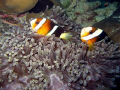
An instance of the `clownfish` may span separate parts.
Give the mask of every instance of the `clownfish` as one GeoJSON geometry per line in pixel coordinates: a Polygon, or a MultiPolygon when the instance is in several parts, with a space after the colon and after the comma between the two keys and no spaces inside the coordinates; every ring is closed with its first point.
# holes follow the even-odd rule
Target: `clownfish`
{"type": "Polygon", "coordinates": [[[69,30],[69,32],[65,30],[61,27],[58,26],[55,22],[55,21],[49,19],[43,18],[36,18],[32,20],[31,19],[30,23],[32,30],[37,33],[41,35],[51,36],[51,35],[55,34],[55,36],[60,38],[63,39],[67,40],[71,40],[74,34],[72,33],[74,32],[70,32],[69,30]]]}
{"type": "Polygon", "coordinates": [[[101,40],[105,38],[107,35],[103,30],[95,27],[86,27],[82,29],[81,32],[80,36],[82,41],[87,43],[89,46],[90,51],[93,47],[93,43],[101,40]]]}

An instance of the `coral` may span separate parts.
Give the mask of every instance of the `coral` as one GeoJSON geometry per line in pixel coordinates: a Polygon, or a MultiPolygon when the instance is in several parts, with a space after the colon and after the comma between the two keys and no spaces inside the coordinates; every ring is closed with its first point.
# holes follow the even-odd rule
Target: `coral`
{"type": "Polygon", "coordinates": [[[60,2],[64,7],[68,7],[70,4],[72,0],[60,0],[60,2]]]}
{"type": "Polygon", "coordinates": [[[54,7],[52,6],[56,4],[55,2],[57,1],[55,0],[54,4],[52,1],[48,0],[38,0],[37,4],[34,6],[36,7],[34,7],[30,10],[27,12],[32,13],[39,13],[45,10],[46,9],[46,5],[47,6],[50,8],[54,7]]]}
{"type": "Polygon", "coordinates": [[[118,3],[116,2],[107,4],[109,5],[105,7],[105,5],[103,8],[101,7],[102,3],[102,1],[98,0],[97,1],[95,0],[92,1],[88,0],[71,0],[71,4],[67,5],[67,1],[63,0],[60,0],[62,5],[63,5],[66,11],[66,13],[70,19],[74,21],[78,24],[82,25],[84,27],[90,26],[96,23],[97,22],[98,22],[106,18],[107,18],[113,14],[113,12],[117,9],[117,5],[118,3]]]}
{"type": "Polygon", "coordinates": [[[22,13],[29,10],[35,6],[38,1],[39,0],[1,0],[0,3],[0,10],[5,12],[12,13],[22,13]]]}
{"type": "Polygon", "coordinates": [[[49,0],[54,3],[55,6],[60,6],[61,5],[60,0],[49,0]]]}

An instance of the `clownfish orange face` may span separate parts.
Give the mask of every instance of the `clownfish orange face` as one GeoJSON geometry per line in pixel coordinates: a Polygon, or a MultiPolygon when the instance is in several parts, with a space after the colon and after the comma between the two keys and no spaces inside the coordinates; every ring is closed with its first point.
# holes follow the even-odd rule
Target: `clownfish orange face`
{"type": "Polygon", "coordinates": [[[97,41],[102,33],[103,33],[103,30],[95,28],[96,27],[85,27],[87,28],[83,28],[81,31],[81,39],[83,42],[87,42],[88,46],[89,45],[97,41]]]}
{"type": "Polygon", "coordinates": [[[55,24],[52,20],[44,18],[36,18],[30,21],[30,22],[32,29],[34,32],[39,34],[42,35],[51,36],[49,35],[55,34],[56,37],[59,37],[63,39],[68,40],[72,39],[72,37],[73,33],[71,32],[67,32],[62,28],[55,24]]]}

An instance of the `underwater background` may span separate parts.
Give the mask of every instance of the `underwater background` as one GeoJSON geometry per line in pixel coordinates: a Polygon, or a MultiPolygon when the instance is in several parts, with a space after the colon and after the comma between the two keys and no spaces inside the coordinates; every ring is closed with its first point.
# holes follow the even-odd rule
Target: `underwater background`
{"type": "Polygon", "coordinates": [[[0,3],[0,90],[120,90],[120,30],[120,0],[1,0],[0,3]],[[78,34],[72,38],[75,39],[70,41],[64,40],[59,38],[54,35],[48,36],[40,35],[34,32],[31,28],[30,22],[31,18],[46,18],[55,21],[56,25],[60,27],[68,30],[72,32],[76,32],[78,34]],[[89,51],[89,45],[81,41],[80,33],[82,29],[89,26],[99,28],[106,32],[111,41],[106,43],[104,39],[100,41],[93,43],[93,49],[89,51]]]}

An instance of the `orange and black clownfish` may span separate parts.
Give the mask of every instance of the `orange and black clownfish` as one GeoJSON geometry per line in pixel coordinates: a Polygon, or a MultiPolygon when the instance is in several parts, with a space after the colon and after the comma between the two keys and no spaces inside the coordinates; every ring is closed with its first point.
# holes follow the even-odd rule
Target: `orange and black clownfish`
{"type": "Polygon", "coordinates": [[[33,31],[41,35],[51,36],[51,35],[55,34],[56,37],[59,37],[66,40],[71,40],[73,36],[73,33],[69,31],[70,32],[65,31],[62,27],[60,27],[51,20],[50,19],[42,18],[36,18],[32,20],[31,19],[30,23],[33,31]]]}
{"type": "Polygon", "coordinates": [[[87,42],[88,46],[89,44],[89,47],[90,51],[93,47],[93,43],[97,41],[99,41],[105,38],[107,35],[103,30],[98,28],[92,27],[86,27],[81,30],[81,34],[80,37],[81,35],[81,39],[83,42],[87,42]]]}

